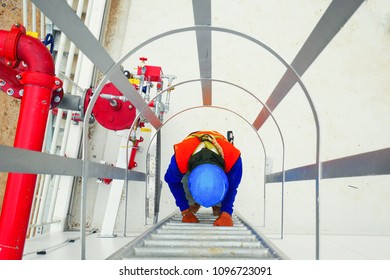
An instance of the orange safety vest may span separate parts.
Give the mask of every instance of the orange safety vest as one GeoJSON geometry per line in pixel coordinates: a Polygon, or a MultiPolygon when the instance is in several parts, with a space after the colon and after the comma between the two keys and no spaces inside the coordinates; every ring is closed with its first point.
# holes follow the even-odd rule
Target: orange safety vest
{"type": "Polygon", "coordinates": [[[188,136],[181,142],[174,145],[175,156],[178,167],[180,172],[184,175],[188,170],[188,162],[194,151],[198,146],[201,142],[200,137],[207,134],[213,136],[221,147],[223,151],[223,155],[225,162],[225,172],[228,173],[236,162],[240,155],[240,151],[236,148],[221,134],[215,131],[198,131],[192,133],[188,136]]]}

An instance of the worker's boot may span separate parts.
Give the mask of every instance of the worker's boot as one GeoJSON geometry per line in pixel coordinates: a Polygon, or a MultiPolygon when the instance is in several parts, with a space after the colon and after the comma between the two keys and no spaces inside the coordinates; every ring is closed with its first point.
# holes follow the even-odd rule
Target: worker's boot
{"type": "Polygon", "coordinates": [[[190,205],[190,211],[195,214],[196,213],[197,213],[200,208],[200,205],[197,203],[190,205]]]}
{"type": "Polygon", "coordinates": [[[226,212],[222,212],[220,216],[214,221],[213,225],[216,226],[233,226],[233,222],[232,218],[230,214],[226,212]]]}
{"type": "Polygon", "coordinates": [[[212,208],[213,212],[213,216],[219,216],[221,213],[221,207],[217,206],[213,206],[212,208]]]}

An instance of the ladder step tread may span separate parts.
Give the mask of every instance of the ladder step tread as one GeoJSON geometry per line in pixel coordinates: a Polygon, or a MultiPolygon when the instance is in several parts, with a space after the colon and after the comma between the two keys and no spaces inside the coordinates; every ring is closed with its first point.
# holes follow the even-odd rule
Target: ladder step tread
{"type": "Polygon", "coordinates": [[[176,240],[157,240],[149,239],[144,241],[144,246],[147,247],[187,247],[227,247],[248,248],[262,248],[261,242],[257,241],[253,241],[231,240],[176,240]]]}
{"type": "Polygon", "coordinates": [[[225,235],[218,235],[212,234],[204,235],[206,234],[201,235],[197,234],[190,234],[184,235],[180,233],[170,234],[162,234],[152,233],[150,236],[151,239],[169,239],[190,240],[256,240],[255,236],[251,235],[231,235],[233,234],[225,235]]]}
{"type": "Polygon", "coordinates": [[[205,248],[183,247],[176,248],[176,247],[138,247],[134,248],[136,257],[137,256],[168,257],[172,256],[195,257],[230,257],[265,258],[270,257],[269,251],[267,249],[259,248],[254,249],[248,248],[231,248],[213,247],[205,248]]]}
{"type": "Polygon", "coordinates": [[[198,228],[196,227],[208,228],[206,227],[213,228],[220,228],[237,229],[241,230],[242,229],[248,229],[242,224],[235,224],[231,227],[214,227],[212,223],[208,224],[204,223],[192,223],[194,224],[184,223],[180,222],[180,223],[167,222],[167,223],[161,226],[161,228],[180,228],[191,227],[198,228]]]}
{"type": "Polygon", "coordinates": [[[181,229],[183,230],[175,229],[158,229],[156,232],[160,234],[176,234],[176,233],[185,235],[188,234],[193,234],[208,235],[212,234],[225,235],[233,234],[238,235],[251,235],[251,232],[247,231],[239,230],[234,231],[230,230],[222,229],[216,229],[212,228],[210,229],[181,229]]]}
{"type": "Polygon", "coordinates": [[[201,223],[182,223],[182,215],[178,213],[166,219],[154,227],[146,234],[142,235],[135,240],[120,253],[120,259],[181,259],[185,258],[192,259],[251,259],[274,260],[280,258],[273,250],[269,250],[266,242],[244,220],[233,214],[234,227],[215,227],[213,224],[216,218],[212,213],[198,213],[196,215],[201,223]]]}
{"type": "MultiPolygon", "coordinates": [[[[213,224],[216,219],[210,218],[199,218],[198,216],[199,224],[213,224]]],[[[240,220],[236,219],[232,219],[234,225],[238,224],[242,224],[240,220]]],[[[182,218],[178,218],[177,219],[173,219],[170,221],[176,222],[180,222],[181,224],[182,218]]]]}

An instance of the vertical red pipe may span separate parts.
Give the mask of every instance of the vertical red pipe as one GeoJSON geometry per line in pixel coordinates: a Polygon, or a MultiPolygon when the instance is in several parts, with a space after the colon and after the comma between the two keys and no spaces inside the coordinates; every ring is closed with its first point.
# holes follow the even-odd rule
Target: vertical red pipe
{"type": "MultiPolygon", "coordinates": [[[[0,222],[0,259],[21,259],[23,252],[28,226],[31,208],[34,194],[37,174],[23,174],[9,173],[6,188],[0,222]]],[[[24,96],[21,102],[21,108],[15,137],[14,146],[20,148],[37,151],[41,151],[44,137],[47,118],[50,105],[51,90],[36,86],[25,86],[24,96]]]]}
{"type": "MultiPolygon", "coordinates": [[[[9,173],[6,188],[0,220],[0,260],[5,260],[22,259],[26,236],[35,189],[37,175],[33,174],[25,174],[9,173]]],[[[29,82],[24,85],[24,94],[22,100],[14,144],[15,147],[37,151],[41,151],[43,143],[53,87],[52,86],[53,81],[47,81],[47,85],[43,85],[41,81],[39,85],[29,82]]],[[[29,72],[38,73],[49,77],[54,76],[54,64],[53,59],[50,53],[42,43],[38,40],[29,36],[22,35],[17,43],[17,57],[27,63],[29,72]]],[[[2,54],[4,44],[7,35],[4,31],[0,30],[0,55],[2,54]]]]}

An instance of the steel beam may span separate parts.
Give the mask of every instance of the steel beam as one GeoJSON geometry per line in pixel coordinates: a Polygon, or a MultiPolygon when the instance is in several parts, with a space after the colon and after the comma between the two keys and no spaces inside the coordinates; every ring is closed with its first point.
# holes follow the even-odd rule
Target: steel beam
{"type": "MultiPolygon", "coordinates": [[[[390,148],[379,150],[360,154],[327,161],[322,163],[322,179],[341,178],[363,176],[386,175],[390,175],[390,148]]],[[[312,164],[287,170],[285,180],[289,181],[314,180],[316,176],[315,165],[312,164]]],[[[266,175],[266,183],[272,183],[281,182],[282,178],[282,173],[280,172],[266,175]]]]}
{"type": "MultiPolygon", "coordinates": [[[[0,152],[1,158],[6,160],[0,161],[0,172],[7,172],[33,174],[43,174],[60,175],[82,177],[82,167],[83,163],[81,159],[77,159],[42,153],[37,151],[33,151],[0,145],[0,152]]],[[[88,161],[86,163],[88,166],[88,173],[84,176],[92,178],[107,178],[124,180],[126,169],[88,161]]],[[[135,181],[145,181],[145,173],[128,170],[128,180],[135,181]]]]}
{"type": "MultiPolygon", "coordinates": [[[[200,74],[200,78],[207,78],[201,81],[203,104],[204,106],[212,105],[212,85],[211,80],[209,80],[212,76],[212,37],[211,30],[208,29],[204,30],[196,30],[196,38],[198,51],[198,55],[200,74]]],[[[202,25],[211,26],[211,0],[192,0],[194,16],[195,25],[202,25]]]]}
{"type": "MultiPolygon", "coordinates": [[[[365,0],[333,0],[330,5],[296,56],[291,64],[299,76],[302,76],[310,66],[341,29],[365,0]]],[[[297,82],[297,78],[289,68],[283,76],[275,88],[266,102],[267,108],[262,109],[254,121],[253,125],[258,131],[268,118],[270,114],[269,109],[273,111],[289,92],[297,82]]]]}

